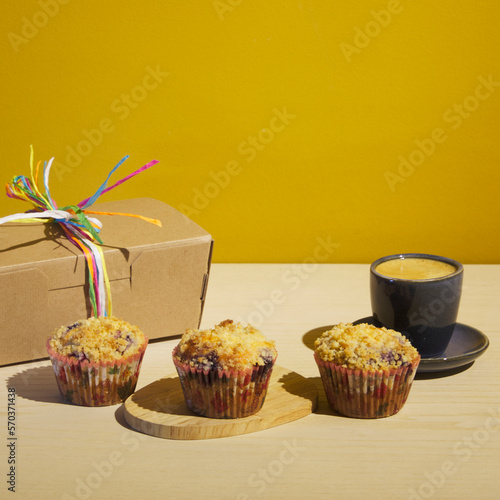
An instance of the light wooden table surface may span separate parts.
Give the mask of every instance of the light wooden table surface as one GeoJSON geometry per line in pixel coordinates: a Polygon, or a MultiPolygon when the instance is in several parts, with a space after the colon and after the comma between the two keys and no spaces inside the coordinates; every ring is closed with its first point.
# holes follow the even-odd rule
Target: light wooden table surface
{"type": "MultiPolygon", "coordinates": [[[[122,405],[90,409],[63,403],[48,360],[0,368],[3,379],[1,411],[4,440],[7,444],[7,387],[16,389],[17,462],[16,494],[8,497],[8,446],[3,446],[1,498],[36,499],[74,499],[155,498],[266,499],[336,498],[341,499],[500,499],[500,329],[498,309],[500,301],[500,266],[465,265],[464,287],[459,321],[477,328],[490,338],[490,347],[474,364],[460,371],[439,376],[417,376],[408,400],[399,414],[385,419],[361,420],[337,416],[328,407],[310,347],[315,335],[311,330],[370,316],[369,265],[300,264],[290,265],[258,264],[213,264],[202,327],[210,327],[227,317],[253,323],[278,343],[278,364],[309,378],[319,389],[319,407],[315,413],[294,422],[256,433],[211,440],[182,441],[157,438],[134,431],[125,424],[122,405]]],[[[149,344],[143,363],[138,389],[175,371],[170,354],[178,339],[149,344]]]]}

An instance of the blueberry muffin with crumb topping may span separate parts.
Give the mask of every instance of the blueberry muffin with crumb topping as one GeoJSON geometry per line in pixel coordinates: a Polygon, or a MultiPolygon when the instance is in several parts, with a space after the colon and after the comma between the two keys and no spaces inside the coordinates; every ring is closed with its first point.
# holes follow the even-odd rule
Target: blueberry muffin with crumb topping
{"type": "Polygon", "coordinates": [[[178,372],[187,406],[198,415],[215,418],[238,418],[251,415],[259,411],[264,403],[269,381],[277,355],[275,343],[266,339],[260,331],[252,326],[225,320],[212,329],[202,330],[192,329],[185,332],[173,352],[173,360],[178,372]]]}
{"type": "Polygon", "coordinates": [[[385,328],[379,328],[365,323],[356,325],[340,323],[322,334],[315,342],[315,355],[328,402],[335,411],[347,416],[362,418],[373,418],[386,417],[397,413],[406,402],[420,359],[419,353],[401,333],[385,328]]]}
{"type": "Polygon", "coordinates": [[[135,390],[140,368],[148,340],[139,328],[114,317],[99,317],[78,321],[68,326],[62,326],[55,330],[47,342],[47,350],[51,360],[59,389],[63,397],[70,403],[86,406],[99,406],[116,404],[122,402],[135,390]]]}

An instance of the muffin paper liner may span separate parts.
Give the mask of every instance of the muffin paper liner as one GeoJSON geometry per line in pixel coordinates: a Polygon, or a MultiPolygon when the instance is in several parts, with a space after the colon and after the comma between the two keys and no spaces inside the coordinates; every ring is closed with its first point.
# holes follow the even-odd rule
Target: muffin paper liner
{"type": "Polygon", "coordinates": [[[213,370],[196,369],[187,363],[182,363],[176,358],[177,346],[173,352],[173,359],[181,384],[186,404],[194,413],[205,417],[226,419],[233,418],[240,418],[255,414],[262,408],[267,392],[269,381],[276,358],[269,364],[258,366],[241,371],[213,370]]]}
{"type": "Polygon", "coordinates": [[[50,338],[47,342],[46,347],[51,360],[59,390],[64,399],[73,404],[84,406],[105,406],[117,404],[123,402],[134,392],[138,379],[142,361],[148,342],[147,337],[144,344],[136,354],[118,360],[98,362],[80,361],[74,357],[63,356],[55,351],[50,345],[50,338]]]}
{"type": "Polygon", "coordinates": [[[386,417],[396,414],[404,405],[408,397],[417,368],[420,361],[420,356],[410,365],[392,369],[372,371],[366,370],[357,370],[346,368],[332,362],[324,361],[314,352],[315,359],[317,363],[328,402],[332,409],[345,416],[360,418],[379,418],[386,417]]]}

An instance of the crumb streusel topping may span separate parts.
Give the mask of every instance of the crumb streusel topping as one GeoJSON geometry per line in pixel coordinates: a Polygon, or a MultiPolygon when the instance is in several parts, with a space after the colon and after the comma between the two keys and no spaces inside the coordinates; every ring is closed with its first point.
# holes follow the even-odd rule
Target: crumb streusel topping
{"type": "Polygon", "coordinates": [[[120,359],[124,356],[130,356],[137,353],[144,344],[146,339],[144,335],[139,328],[114,317],[94,317],[84,320],[80,320],[69,326],[62,326],[54,332],[49,342],[50,346],[59,354],[70,357],[74,357],[82,361],[87,360],[92,362],[99,361],[111,361],[120,359]]]}
{"type": "Polygon", "coordinates": [[[371,370],[389,369],[411,364],[419,355],[417,351],[402,334],[394,330],[386,329],[385,327],[379,328],[366,323],[355,325],[348,323],[341,323],[323,333],[315,342],[315,352],[324,361],[330,361],[350,369],[371,370]]]}
{"type": "Polygon", "coordinates": [[[182,363],[186,363],[195,368],[207,370],[211,369],[232,370],[240,371],[249,368],[270,364],[275,360],[277,353],[274,341],[268,341],[260,331],[252,326],[235,323],[231,320],[225,320],[213,328],[201,331],[196,329],[187,330],[183,335],[176,349],[175,357],[182,363]]]}

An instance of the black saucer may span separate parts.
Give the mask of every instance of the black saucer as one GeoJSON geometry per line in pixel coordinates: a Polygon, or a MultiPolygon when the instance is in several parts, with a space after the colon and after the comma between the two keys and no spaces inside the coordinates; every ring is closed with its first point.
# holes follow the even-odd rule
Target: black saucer
{"type": "MultiPolygon", "coordinates": [[[[474,328],[461,323],[457,323],[449,344],[445,351],[441,356],[437,357],[422,358],[419,365],[417,372],[422,373],[438,372],[460,367],[471,363],[481,355],[482,355],[489,345],[489,341],[485,334],[474,328]]],[[[371,316],[355,321],[354,324],[363,323],[373,324],[379,326],[373,317],[371,316]]]]}

